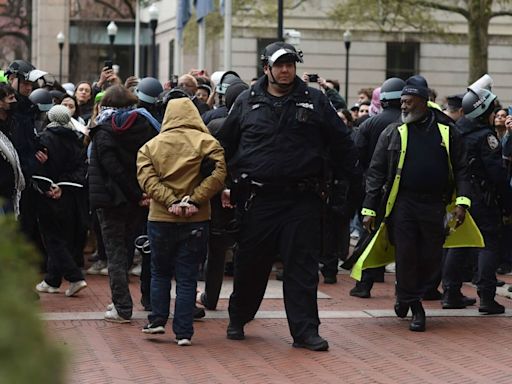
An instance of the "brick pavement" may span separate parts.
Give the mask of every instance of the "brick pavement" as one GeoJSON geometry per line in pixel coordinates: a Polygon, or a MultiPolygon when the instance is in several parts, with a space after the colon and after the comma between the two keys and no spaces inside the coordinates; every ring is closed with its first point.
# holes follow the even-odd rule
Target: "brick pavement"
{"type": "MultiPolygon", "coordinates": [[[[221,299],[218,311],[209,312],[205,320],[196,322],[192,347],[178,347],[174,342],[170,324],[165,335],[151,336],[143,335],[140,331],[145,322],[140,304],[136,278],[132,278],[131,289],[139,316],[130,324],[119,325],[97,320],[82,320],[88,315],[99,313],[99,319],[109,301],[107,277],[93,276],[88,278],[89,287],[75,298],[67,298],[62,295],[41,295],[41,309],[46,317],[75,314],[79,320],[47,320],[45,324],[50,334],[70,351],[69,383],[308,383],[512,383],[512,318],[512,302],[505,297],[498,300],[507,307],[508,316],[479,316],[476,308],[459,311],[443,312],[437,302],[426,303],[427,312],[437,316],[428,318],[426,333],[413,333],[408,330],[408,321],[392,317],[393,293],[393,275],[386,274],[386,283],[375,285],[372,299],[356,299],[347,295],[354,282],[346,275],[340,275],[338,284],[330,286],[321,284],[319,290],[332,298],[319,300],[322,321],[321,334],[331,343],[329,352],[317,353],[292,348],[283,306],[282,299],[264,299],[261,316],[246,326],[247,339],[243,341],[232,341],[225,338],[227,300],[221,299]]],[[[474,287],[464,286],[465,294],[475,295],[474,287]]],[[[505,276],[506,282],[512,284],[512,276],[505,276]]]]}

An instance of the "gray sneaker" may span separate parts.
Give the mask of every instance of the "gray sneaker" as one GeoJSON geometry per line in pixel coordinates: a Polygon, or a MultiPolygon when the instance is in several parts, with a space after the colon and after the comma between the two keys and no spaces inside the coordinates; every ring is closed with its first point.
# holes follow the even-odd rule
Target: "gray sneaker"
{"type": "Polygon", "coordinates": [[[92,275],[97,275],[101,274],[101,270],[107,267],[107,262],[104,260],[99,260],[94,263],[93,263],[89,269],[87,269],[86,273],[92,275]]]}
{"type": "Polygon", "coordinates": [[[77,293],[88,286],[85,280],[78,280],[80,281],[70,283],[69,288],[65,291],[65,295],[69,297],[73,296],[77,293]]]}

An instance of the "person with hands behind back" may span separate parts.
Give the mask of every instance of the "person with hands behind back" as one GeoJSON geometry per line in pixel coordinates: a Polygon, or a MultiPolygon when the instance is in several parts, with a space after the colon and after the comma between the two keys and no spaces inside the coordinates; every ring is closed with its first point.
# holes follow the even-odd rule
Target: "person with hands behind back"
{"type": "Polygon", "coordinates": [[[141,332],[148,334],[162,334],[170,313],[170,293],[172,276],[176,277],[176,297],[173,321],[173,329],[178,345],[183,346],[190,345],[193,334],[193,321],[199,264],[206,252],[210,215],[210,199],[223,188],[226,175],[226,166],[223,149],[215,138],[211,136],[192,101],[187,98],[171,99],[167,106],[160,134],[139,149],[137,160],[137,177],[141,187],[151,199],[148,221],[148,234],[151,246],[151,299],[152,311],[148,318],[149,322],[141,332]],[[213,170],[207,177],[201,173],[201,164],[207,160],[213,164],[213,170]]]}

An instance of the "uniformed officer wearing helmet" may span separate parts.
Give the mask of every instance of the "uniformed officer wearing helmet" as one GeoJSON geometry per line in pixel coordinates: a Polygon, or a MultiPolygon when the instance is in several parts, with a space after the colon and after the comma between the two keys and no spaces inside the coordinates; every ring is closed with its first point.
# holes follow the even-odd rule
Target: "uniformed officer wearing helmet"
{"type": "Polygon", "coordinates": [[[235,204],[240,222],[239,250],[235,260],[234,288],[229,305],[230,323],[226,332],[229,339],[240,340],[244,338],[244,325],[253,319],[261,303],[274,260],[278,253],[283,261],[283,290],[288,323],[295,347],[319,351],[328,350],[328,343],[319,334],[319,322],[317,302],[318,266],[322,199],[319,197],[326,159],[335,178],[348,177],[359,171],[356,149],[350,137],[350,133],[324,94],[306,85],[296,74],[296,62],[302,62],[302,54],[289,44],[277,42],[267,46],[261,57],[265,74],[253,86],[238,97],[218,135],[219,140],[224,147],[230,173],[237,182],[231,193],[231,201],[235,204]]]}
{"type": "MultiPolygon", "coordinates": [[[[471,87],[462,99],[462,106],[465,116],[458,120],[457,124],[465,140],[468,153],[468,159],[473,195],[471,212],[484,238],[485,247],[470,250],[477,255],[477,291],[480,298],[479,312],[486,314],[499,314],[504,312],[504,307],[495,301],[496,283],[496,271],[500,250],[499,239],[502,211],[512,212],[512,194],[508,183],[506,170],[502,165],[502,152],[501,145],[493,129],[494,113],[496,96],[488,89],[471,87]]],[[[463,248],[449,250],[445,260],[443,272],[443,286],[445,293],[443,301],[443,309],[453,309],[466,308],[467,300],[460,291],[462,283],[461,266],[468,255],[468,250],[463,248]]]]}

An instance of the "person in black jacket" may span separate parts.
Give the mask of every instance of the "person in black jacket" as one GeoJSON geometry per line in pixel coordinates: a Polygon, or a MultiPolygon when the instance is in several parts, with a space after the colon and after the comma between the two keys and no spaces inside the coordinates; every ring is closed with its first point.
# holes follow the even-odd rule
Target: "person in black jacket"
{"type": "Polygon", "coordinates": [[[15,90],[9,85],[5,84],[0,84],[0,196],[6,200],[2,202],[1,210],[3,213],[14,212],[17,216],[19,213],[19,202],[21,197],[21,193],[25,187],[25,180],[21,168],[20,160],[17,152],[12,142],[15,128],[15,123],[12,117],[16,104],[15,90]]]}
{"type": "Polygon", "coordinates": [[[91,209],[97,209],[108,261],[108,269],[113,305],[105,312],[105,320],[120,323],[130,322],[133,309],[133,305],[128,286],[128,272],[133,260],[134,240],[140,233],[147,216],[149,200],[140,188],[136,176],[136,159],[139,148],[158,133],[157,128],[152,126],[149,121],[132,109],[137,103],[137,97],[123,86],[116,85],[108,88],[101,102],[101,110],[96,120],[97,126],[91,129],[92,148],[89,169],[89,190],[91,209]]]}
{"type": "MultiPolygon", "coordinates": [[[[70,122],[70,116],[67,107],[59,105],[52,107],[48,114],[50,123],[40,137],[40,141],[48,156],[48,160],[39,166],[33,177],[35,187],[38,191],[37,209],[41,234],[48,254],[47,271],[43,281],[36,286],[36,291],[50,293],[58,293],[63,277],[70,282],[70,287],[65,291],[66,296],[73,296],[87,286],[81,270],[74,261],[73,254],[76,250],[79,234],[84,227],[78,213],[80,210],[79,205],[84,199],[81,193],[84,184],[87,169],[85,152],[82,143],[76,135],[70,122]]],[[[82,248],[77,251],[82,252],[82,248]]]]}
{"type": "MultiPolygon", "coordinates": [[[[244,325],[253,319],[261,303],[275,256],[279,253],[283,262],[283,290],[288,321],[294,347],[320,351],[328,350],[328,342],[319,335],[319,322],[317,302],[318,270],[322,201],[321,197],[326,162],[331,166],[334,179],[341,179],[358,172],[357,152],[348,130],[322,91],[308,87],[296,74],[296,62],[302,62],[302,55],[290,44],[277,42],[266,46],[262,58],[265,75],[237,98],[218,136],[224,148],[229,171],[236,182],[230,194],[240,221],[239,248],[235,259],[234,288],[229,304],[230,321],[227,330],[227,338],[237,340],[244,339],[244,325]]],[[[225,204],[228,193],[223,194],[225,204]]]]}
{"type": "MultiPolygon", "coordinates": [[[[356,135],[355,142],[358,149],[360,161],[363,169],[366,172],[369,166],[380,135],[389,124],[400,122],[401,114],[400,102],[401,92],[405,84],[404,80],[397,78],[389,78],[381,85],[380,99],[382,108],[382,112],[366,120],[360,125],[356,135]]],[[[366,269],[363,271],[361,281],[356,282],[355,287],[350,291],[350,295],[361,298],[369,298],[371,295],[371,290],[375,281],[384,281],[384,267],[380,267],[373,269],[366,269]]],[[[364,236],[360,239],[364,242],[364,236]]]]}
{"type": "Polygon", "coordinates": [[[469,179],[465,147],[460,134],[453,124],[447,125],[445,121],[450,119],[441,112],[428,107],[428,84],[421,75],[408,78],[401,94],[402,124],[392,124],[385,129],[380,136],[366,176],[366,195],[363,204],[363,225],[369,232],[376,229],[376,215],[385,208],[388,212],[387,223],[390,242],[395,245],[396,273],[396,296],[395,311],[398,317],[404,318],[411,308],[413,317],[409,327],[411,331],[426,331],[426,317],[421,301],[424,294],[431,286],[431,281],[440,268],[445,237],[444,219],[447,205],[451,202],[454,190],[457,194],[453,216],[458,226],[464,221],[466,209],[471,205],[469,179]],[[404,163],[398,168],[400,155],[404,156],[404,163]],[[386,192],[390,195],[384,200],[386,192]]]}
{"type": "MultiPolygon", "coordinates": [[[[468,149],[468,161],[474,197],[471,212],[479,229],[484,237],[485,247],[470,250],[477,254],[477,268],[476,277],[477,292],[480,299],[479,312],[486,314],[499,314],[505,311],[504,306],[495,301],[496,285],[496,270],[498,263],[500,247],[500,227],[502,223],[502,211],[509,215],[512,211],[512,192],[502,160],[502,149],[499,141],[493,129],[494,111],[496,95],[485,89],[470,89],[462,99],[462,105],[465,115],[457,121],[457,125],[462,133],[468,149]]],[[[461,292],[462,280],[461,267],[468,252],[466,248],[449,249],[446,256],[443,271],[443,286],[445,294],[443,300],[443,309],[450,309],[465,308],[468,304],[468,299],[463,296],[461,292]]]]}
{"type": "MultiPolygon", "coordinates": [[[[225,259],[226,251],[235,244],[233,233],[229,232],[235,228],[228,228],[233,224],[234,216],[233,209],[223,207],[221,201],[221,194],[219,193],[211,199],[211,217],[208,256],[205,265],[205,288],[204,292],[198,292],[198,302],[203,305],[206,309],[215,310],[218,302],[223,280],[225,259]]],[[[238,83],[230,85],[226,92],[225,99],[227,108],[230,109],[239,95],[249,87],[245,82],[239,82],[238,83]]],[[[226,118],[227,117],[211,120],[208,126],[210,132],[214,137],[218,137],[226,118]]]]}

